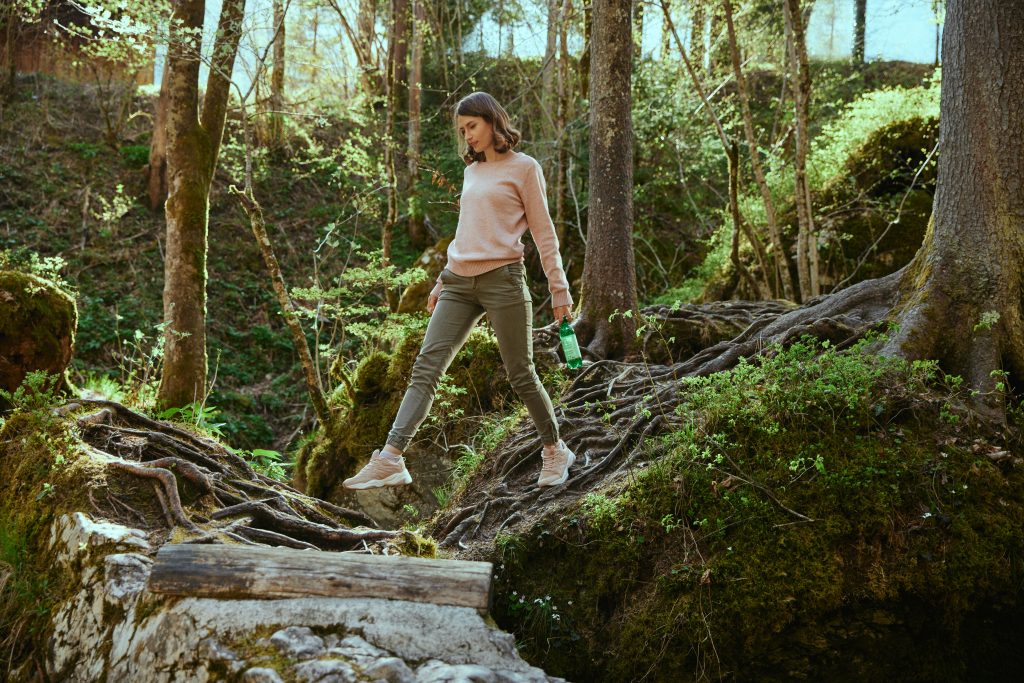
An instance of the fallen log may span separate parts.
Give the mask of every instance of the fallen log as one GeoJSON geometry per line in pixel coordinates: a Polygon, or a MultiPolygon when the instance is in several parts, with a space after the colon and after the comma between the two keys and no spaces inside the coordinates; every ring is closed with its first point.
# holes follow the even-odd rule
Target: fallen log
{"type": "Polygon", "coordinates": [[[159,549],[150,575],[148,589],[154,593],[192,597],[214,597],[224,599],[262,599],[308,597],[381,598],[445,605],[470,607],[485,615],[490,605],[492,582],[492,564],[487,562],[326,552],[285,548],[224,545],[166,544],[159,549]]]}

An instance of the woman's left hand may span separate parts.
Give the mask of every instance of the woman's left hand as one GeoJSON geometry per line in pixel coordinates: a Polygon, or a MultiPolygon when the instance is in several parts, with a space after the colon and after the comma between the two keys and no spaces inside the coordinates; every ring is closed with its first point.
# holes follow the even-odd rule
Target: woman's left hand
{"type": "Polygon", "coordinates": [[[571,322],[574,318],[572,311],[572,307],[569,305],[564,306],[553,307],[553,314],[555,321],[560,323],[565,317],[571,322]]]}

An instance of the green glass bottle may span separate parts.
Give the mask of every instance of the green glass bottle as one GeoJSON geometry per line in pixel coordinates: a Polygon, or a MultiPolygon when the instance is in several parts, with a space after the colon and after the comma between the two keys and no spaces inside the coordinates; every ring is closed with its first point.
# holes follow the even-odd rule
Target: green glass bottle
{"type": "Polygon", "coordinates": [[[568,317],[563,317],[559,332],[560,340],[565,357],[567,366],[572,369],[576,369],[582,366],[582,359],[578,343],[574,332],[568,321],[568,317]]]}

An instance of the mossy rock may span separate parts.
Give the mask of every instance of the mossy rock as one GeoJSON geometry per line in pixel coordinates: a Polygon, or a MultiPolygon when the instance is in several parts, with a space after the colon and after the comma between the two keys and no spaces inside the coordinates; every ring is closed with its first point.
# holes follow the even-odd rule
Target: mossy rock
{"type": "MultiPolygon", "coordinates": [[[[293,484],[311,495],[336,500],[344,494],[339,483],[359,469],[373,450],[383,446],[408,385],[415,359],[422,345],[424,330],[408,333],[392,352],[374,351],[360,361],[352,380],[354,395],[352,405],[336,408],[336,419],[321,430],[317,437],[297,453],[293,484]]],[[[466,392],[447,395],[444,409],[451,418],[434,424],[425,421],[419,431],[444,430],[449,442],[456,442],[472,430],[473,426],[466,418],[505,408],[515,395],[503,371],[497,371],[503,366],[496,339],[485,327],[476,327],[446,373],[446,382],[466,392]]],[[[431,413],[436,414],[440,407],[436,399],[431,413]]]]}
{"type": "Polygon", "coordinates": [[[417,266],[426,271],[428,277],[423,280],[409,285],[403,292],[400,299],[398,309],[398,313],[415,313],[424,309],[429,294],[435,285],[436,279],[447,262],[447,248],[454,237],[444,237],[434,245],[426,249],[413,265],[417,266]]]}
{"type": "Polygon", "coordinates": [[[863,367],[829,355],[820,365],[805,358],[765,376],[745,368],[700,380],[717,389],[700,393],[687,412],[690,428],[651,438],[629,473],[591,487],[588,496],[555,512],[540,510],[530,524],[500,533],[488,557],[497,567],[494,614],[499,626],[514,633],[524,657],[553,675],[581,681],[813,680],[990,681],[1014,679],[1024,665],[1024,534],[1024,469],[1019,465],[1024,449],[1015,433],[957,417],[954,394],[921,382],[920,376],[896,369],[867,380],[843,380],[863,367]]]}
{"type": "Polygon", "coordinates": [[[63,378],[73,353],[77,320],[77,308],[73,297],[52,283],[35,275],[16,271],[0,271],[0,388],[12,392],[20,386],[29,372],[40,371],[63,378]]]}

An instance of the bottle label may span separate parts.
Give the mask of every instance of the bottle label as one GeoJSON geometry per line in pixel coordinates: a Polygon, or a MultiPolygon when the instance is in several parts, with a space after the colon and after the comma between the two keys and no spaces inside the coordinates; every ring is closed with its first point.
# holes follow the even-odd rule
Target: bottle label
{"type": "Polygon", "coordinates": [[[571,334],[560,337],[565,355],[566,361],[570,362],[581,358],[581,354],[575,334],[571,334]]]}

